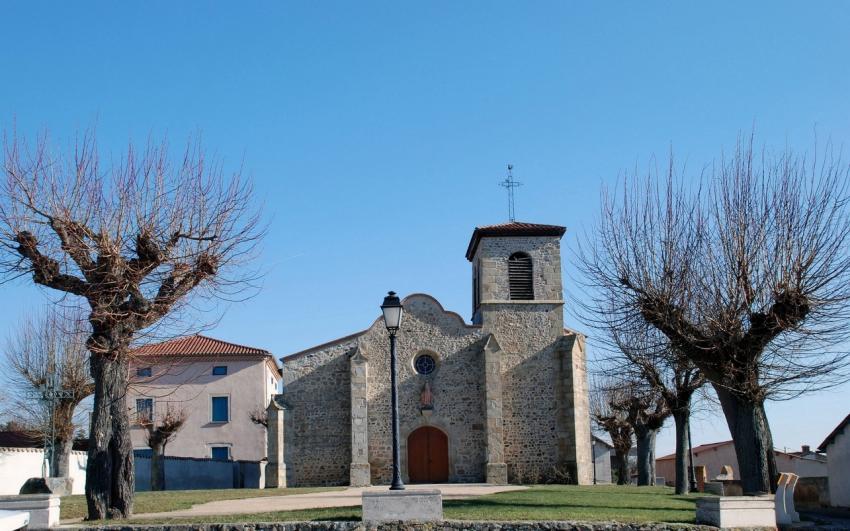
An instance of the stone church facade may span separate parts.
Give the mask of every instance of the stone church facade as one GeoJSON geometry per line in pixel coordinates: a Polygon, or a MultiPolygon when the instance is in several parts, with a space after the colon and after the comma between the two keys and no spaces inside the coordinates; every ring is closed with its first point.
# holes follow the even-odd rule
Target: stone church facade
{"type": "MultiPolygon", "coordinates": [[[[397,341],[402,476],[407,483],[470,482],[533,482],[545,480],[586,484],[592,482],[591,452],[584,336],[564,329],[560,243],[565,227],[520,223],[476,227],[465,255],[472,265],[473,287],[473,316],[471,324],[427,294],[413,294],[403,299],[404,315],[397,341]]],[[[389,337],[380,317],[366,330],[283,358],[284,393],[270,405],[270,486],[353,485],[387,484],[391,481],[392,445],[390,410],[389,337]]]]}

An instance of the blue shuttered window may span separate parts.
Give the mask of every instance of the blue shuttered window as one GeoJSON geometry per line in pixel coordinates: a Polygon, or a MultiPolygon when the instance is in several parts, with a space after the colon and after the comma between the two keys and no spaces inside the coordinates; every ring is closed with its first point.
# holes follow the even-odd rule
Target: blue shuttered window
{"type": "Polygon", "coordinates": [[[212,422],[229,422],[229,401],[228,397],[212,397],[212,422]]]}

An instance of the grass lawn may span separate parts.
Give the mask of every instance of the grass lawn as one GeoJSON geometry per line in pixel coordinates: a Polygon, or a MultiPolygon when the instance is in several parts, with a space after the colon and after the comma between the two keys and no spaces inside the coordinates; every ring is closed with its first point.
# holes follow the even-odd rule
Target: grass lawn
{"type": "MultiPolygon", "coordinates": [[[[322,488],[255,489],[230,489],[140,492],[136,493],[134,505],[134,512],[139,514],[157,512],[163,512],[187,509],[194,505],[221,500],[255,498],[299,494],[324,491],[343,490],[343,486],[322,488]]],[[[60,520],[85,518],[87,512],[86,500],[84,495],[74,495],[61,498],[60,511],[60,520]]]]}
{"type": "MultiPolygon", "coordinates": [[[[670,487],[641,487],[606,485],[590,486],[554,486],[535,486],[528,490],[507,492],[462,500],[444,500],[444,514],[446,519],[505,521],[530,520],[560,520],[641,522],[661,522],[694,523],[696,495],[676,496],[670,487]]],[[[360,507],[331,508],[236,515],[129,521],[132,523],[200,523],[267,522],[320,520],[359,520],[361,515],[360,507]]],[[[225,499],[215,492],[239,493],[241,491],[183,491],[180,496],[194,492],[212,493],[202,500],[225,499]]],[[[152,495],[167,497],[175,493],[143,493],[139,496],[152,495]]],[[[160,505],[154,505],[148,512],[167,510],[160,505]]],[[[143,512],[142,503],[137,501],[138,512],[143,512]]],[[[300,489],[287,489],[294,492],[300,489]]]]}

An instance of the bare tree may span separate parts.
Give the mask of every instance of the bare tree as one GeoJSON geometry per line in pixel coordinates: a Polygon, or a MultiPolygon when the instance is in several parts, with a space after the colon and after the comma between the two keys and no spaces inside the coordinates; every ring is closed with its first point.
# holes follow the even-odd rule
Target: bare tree
{"type": "Polygon", "coordinates": [[[751,139],[738,142],[734,155],[707,168],[700,179],[679,180],[672,157],[664,179],[652,172],[645,178],[626,178],[620,195],[603,193],[602,217],[594,236],[580,251],[581,268],[592,298],[584,305],[600,328],[636,329],[647,323],[668,337],[671,347],[698,367],[715,389],[734,441],[745,493],[767,492],[776,477],[772,438],[764,408],[765,400],[785,399],[846,381],[847,355],[836,348],[850,327],[850,217],[848,213],[848,168],[827,151],[823,158],[810,160],[790,152],[754,156],[751,139]]]}
{"type": "Polygon", "coordinates": [[[16,334],[8,341],[5,352],[5,360],[11,370],[6,373],[8,395],[15,418],[34,428],[42,436],[52,437],[54,451],[52,455],[45,454],[49,460],[51,477],[69,477],[69,460],[78,423],[75,418],[75,413],[83,400],[92,394],[94,389],[88,362],[89,354],[85,344],[88,335],[82,315],[76,308],[66,310],[50,308],[43,315],[23,319],[18,327],[16,334]],[[57,398],[52,414],[48,405],[26,394],[52,382],[58,383],[57,390],[70,391],[70,396],[57,398]]]}
{"type": "Polygon", "coordinates": [[[655,485],[655,449],[657,432],[663,427],[664,422],[671,414],[658,389],[647,385],[641,381],[621,383],[621,393],[625,396],[623,401],[611,405],[616,409],[620,409],[626,416],[627,423],[631,425],[635,435],[637,455],[637,485],[642,486],[648,486],[655,485]]]}
{"type": "Polygon", "coordinates": [[[146,440],[152,451],[150,467],[151,465],[151,491],[160,491],[166,489],[164,458],[167,443],[174,439],[185,423],[187,416],[184,410],[168,407],[161,420],[157,420],[151,411],[149,416],[144,416],[138,419],[138,423],[147,430],[146,440]]]}
{"type": "Polygon", "coordinates": [[[620,374],[624,382],[643,381],[664,403],[664,411],[669,413],[674,419],[676,436],[675,457],[675,488],[677,494],[685,494],[689,491],[687,451],[689,445],[688,434],[694,394],[705,384],[705,380],[698,368],[689,359],[675,351],[666,337],[651,327],[642,323],[641,328],[636,330],[617,330],[611,327],[607,330],[610,355],[603,357],[604,370],[610,373],[620,374]]]}
{"type": "Polygon", "coordinates": [[[598,429],[607,433],[611,439],[615,454],[615,469],[617,473],[617,484],[622,485],[628,484],[630,479],[629,464],[629,454],[633,445],[634,430],[628,419],[624,407],[628,398],[619,385],[611,385],[607,382],[596,382],[591,392],[590,399],[591,419],[598,429]]]}
{"type": "Polygon", "coordinates": [[[225,178],[219,165],[207,161],[201,148],[191,143],[180,158],[172,161],[167,145],[148,145],[139,151],[130,146],[124,158],[103,163],[91,134],[78,140],[71,154],[53,153],[43,136],[32,148],[19,138],[5,139],[4,173],[0,203],[0,263],[7,277],[31,276],[33,282],[67,296],[79,297],[88,304],[90,367],[95,386],[86,488],[89,519],[122,518],[131,514],[134,491],[132,448],[125,400],[130,344],[183,306],[191,296],[232,296],[253,277],[245,266],[263,232],[258,223],[258,213],[252,205],[251,186],[237,174],[225,178]]]}
{"type": "Polygon", "coordinates": [[[249,412],[249,418],[253,424],[264,426],[264,428],[268,428],[268,414],[266,410],[262,408],[258,407],[249,412]]]}

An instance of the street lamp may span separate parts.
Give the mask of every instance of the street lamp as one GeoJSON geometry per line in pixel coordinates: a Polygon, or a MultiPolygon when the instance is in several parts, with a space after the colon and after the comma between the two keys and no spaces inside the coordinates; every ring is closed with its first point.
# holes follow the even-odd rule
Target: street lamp
{"type": "Polygon", "coordinates": [[[691,493],[698,492],[698,489],[695,472],[693,451],[690,426],[690,420],[688,423],[688,441],[689,463],[689,477],[690,489],[689,489],[691,493]]]}
{"type": "Polygon", "coordinates": [[[396,335],[401,323],[403,312],[403,308],[399,298],[394,291],[390,291],[384,299],[381,309],[383,313],[384,322],[390,337],[390,356],[391,390],[392,427],[393,445],[393,479],[389,490],[404,490],[405,487],[401,479],[400,468],[399,423],[397,381],[396,344],[396,335]]]}
{"type": "Polygon", "coordinates": [[[597,486],[597,472],[596,468],[597,464],[596,459],[596,440],[592,435],[591,439],[592,451],[592,457],[593,479],[593,484],[597,486]]]}

